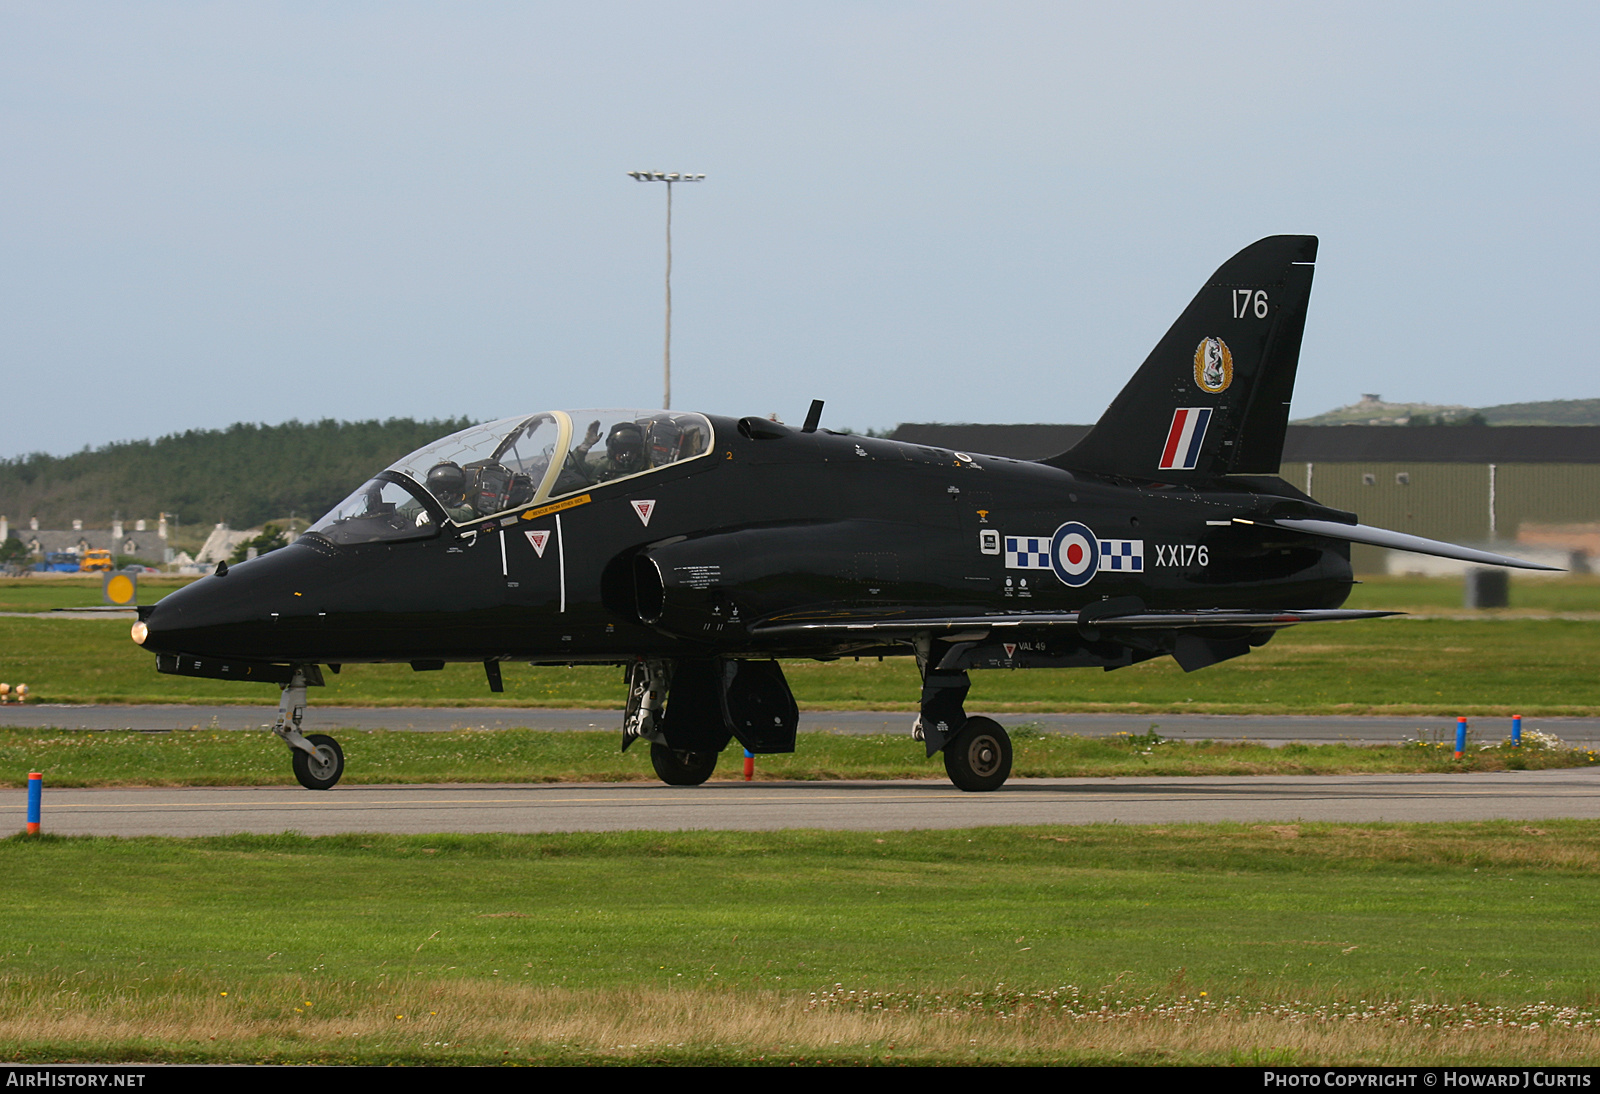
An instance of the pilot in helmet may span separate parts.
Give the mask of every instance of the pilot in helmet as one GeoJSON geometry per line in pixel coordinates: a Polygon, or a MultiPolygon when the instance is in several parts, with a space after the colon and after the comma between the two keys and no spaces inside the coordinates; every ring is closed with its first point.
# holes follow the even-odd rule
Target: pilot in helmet
{"type": "Polygon", "coordinates": [[[644,435],[638,424],[630,420],[614,424],[607,436],[607,466],[602,468],[602,478],[617,478],[643,471],[646,467],[644,435]]]}
{"type": "Polygon", "coordinates": [[[425,486],[441,504],[447,508],[454,508],[463,505],[466,486],[466,477],[460,466],[448,461],[437,464],[426,473],[425,486]]]}
{"type": "Polygon", "coordinates": [[[621,421],[612,426],[606,436],[606,455],[592,461],[587,458],[588,451],[600,438],[600,421],[590,422],[582,443],[574,447],[573,454],[591,482],[597,483],[628,476],[645,470],[647,466],[644,433],[635,421],[621,421]]]}
{"type": "Polygon", "coordinates": [[[684,431],[681,425],[671,417],[662,415],[650,418],[646,424],[645,435],[649,453],[649,462],[651,467],[661,467],[676,461],[680,456],[683,445],[684,431]]]}
{"type": "Polygon", "coordinates": [[[426,474],[425,485],[428,490],[456,521],[473,519],[476,514],[466,503],[467,475],[457,463],[447,461],[435,465],[426,474]]]}

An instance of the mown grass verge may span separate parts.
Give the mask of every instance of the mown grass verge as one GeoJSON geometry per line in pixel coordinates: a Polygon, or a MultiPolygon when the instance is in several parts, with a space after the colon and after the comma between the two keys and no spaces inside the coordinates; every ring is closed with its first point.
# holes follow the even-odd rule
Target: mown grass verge
{"type": "MultiPolygon", "coordinates": [[[[1158,731],[1105,738],[1041,733],[1024,726],[1013,727],[1014,777],[1056,777],[1478,772],[1600,765],[1600,750],[1528,738],[1520,749],[1503,742],[1473,742],[1462,760],[1453,759],[1453,743],[1420,737],[1392,746],[1290,744],[1275,748],[1253,743],[1163,740],[1158,731]]],[[[621,752],[619,732],[512,729],[420,733],[326,728],[337,735],[346,757],[345,784],[504,783],[657,781],[645,746],[621,752]]],[[[0,786],[23,787],[28,771],[40,771],[51,787],[128,786],[239,786],[280,784],[292,781],[283,747],[266,734],[203,730],[159,733],[0,729],[0,786]]],[[[796,753],[758,757],[755,776],[761,781],[944,778],[943,763],[905,735],[802,734],[796,753]]],[[[738,747],[725,752],[715,779],[743,778],[738,747]]]]}
{"type": "Polygon", "coordinates": [[[1535,824],[1104,826],[867,833],[626,833],[525,836],[243,836],[187,840],[58,838],[0,840],[11,924],[0,948],[0,1059],[49,1060],[487,1063],[996,1063],[1571,1064],[1600,1060],[1592,877],[1600,866],[1600,822],[1556,821],[1535,824]]]}

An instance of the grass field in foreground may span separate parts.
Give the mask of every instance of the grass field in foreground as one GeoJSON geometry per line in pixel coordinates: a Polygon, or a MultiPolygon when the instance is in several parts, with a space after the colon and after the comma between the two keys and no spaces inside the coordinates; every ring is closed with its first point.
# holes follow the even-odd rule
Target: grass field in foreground
{"type": "MultiPolygon", "coordinates": [[[[1453,759],[1453,742],[1419,739],[1389,746],[1221,743],[1160,740],[1159,732],[1096,738],[1040,733],[1026,726],[1013,727],[1014,777],[1253,775],[1315,775],[1365,773],[1452,773],[1600,765],[1600,754],[1593,747],[1545,748],[1530,737],[1520,750],[1502,744],[1483,750],[1475,738],[1462,760],[1453,759]]],[[[345,784],[494,783],[657,781],[645,746],[620,752],[620,733],[516,729],[427,733],[333,729],[346,756],[345,784]]],[[[249,786],[293,783],[285,748],[265,734],[210,731],[159,733],[0,729],[0,786],[24,787],[28,771],[42,772],[47,786],[249,786]]],[[[927,758],[910,736],[807,733],[794,754],[761,756],[755,768],[759,780],[884,779],[945,778],[942,757],[927,758]]],[[[723,754],[715,779],[743,778],[738,746],[723,754]]]]}
{"type": "MultiPolygon", "coordinates": [[[[1186,675],[1168,657],[1109,673],[1093,669],[973,672],[969,711],[1114,711],[1137,713],[1383,713],[1447,716],[1600,714],[1600,620],[1403,618],[1293,627],[1246,656],[1186,675]]],[[[159,675],[152,657],[129,641],[127,622],[0,617],[0,681],[28,683],[38,703],[234,703],[276,708],[276,687],[159,675]]],[[[620,708],[625,693],[620,669],[608,666],[538,668],[507,663],[503,696],[488,692],[480,666],[455,664],[437,672],[414,672],[406,665],[352,665],[310,694],[313,707],[344,705],[528,706],[620,708]]],[[[803,708],[914,710],[920,686],[910,657],[882,661],[786,661],[785,670],[803,708]]]]}
{"type": "Polygon", "coordinates": [[[1511,1064],[1600,1062],[1600,948],[1593,911],[1600,823],[1559,820],[1540,824],[1116,826],[867,833],[640,833],[522,836],[233,837],[186,840],[41,839],[0,841],[10,924],[0,950],[0,1058],[11,1061],[82,1060],[345,1062],[955,1062],[1511,1064]]]}

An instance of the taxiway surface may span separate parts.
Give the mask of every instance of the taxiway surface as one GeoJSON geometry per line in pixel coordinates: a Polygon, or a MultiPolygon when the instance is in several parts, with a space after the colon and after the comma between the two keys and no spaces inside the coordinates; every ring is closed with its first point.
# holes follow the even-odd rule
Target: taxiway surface
{"type": "MultiPolygon", "coordinates": [[[[1014,779],[999,792],[968,795],[941,781],[846,781],[819,783],[714,782],[692,789],[644,783],[610,784],[346,786],[320,793],[293,787],[235,788],[61,789],[44,792],[43,830],[55,834],[188,836],[293,831],[314,835],[360,832],[400,833],[543,832],[645,830],[773,830],[791,828],[870,830],[1093,823],[1466,821],[1500,819],[1600,818],[1600,770],[1557,770],[1435,775],[1053,779],[1014,779]]],[[[13,817],[21,828],[26,790],[0,790],[0,815],[13,817]]]]}

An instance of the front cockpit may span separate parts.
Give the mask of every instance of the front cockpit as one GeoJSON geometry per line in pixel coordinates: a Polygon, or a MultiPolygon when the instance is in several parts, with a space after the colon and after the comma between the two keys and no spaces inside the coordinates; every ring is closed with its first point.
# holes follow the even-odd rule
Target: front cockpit
{"type": "Polygon", "coordinates": [[[708,418],[698,413],[628,410],[553,411],[498,420],[460,431],[411,453],[371,479],[309,529],[337,546],[432,537],[448,527],[462,527],[705,456],[713,446],[713,430],[708,418]]]}

